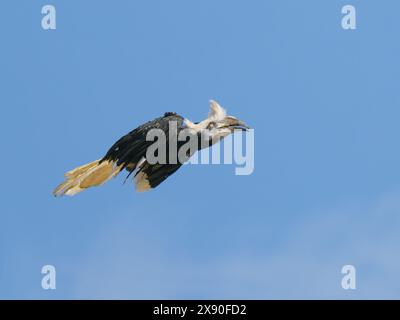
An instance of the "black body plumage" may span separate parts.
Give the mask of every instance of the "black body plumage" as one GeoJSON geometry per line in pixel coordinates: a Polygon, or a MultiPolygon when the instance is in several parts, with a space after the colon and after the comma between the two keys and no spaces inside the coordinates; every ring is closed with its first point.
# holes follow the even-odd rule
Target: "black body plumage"
{"type": "MultiPolygon", "coordinates": [[[[101,161],[113,161],[117,166],[121,166],[121,170],[125,169],[129,171],[128,177],[137,167],[141,159],[146,157],[147,148],[155,141],[147,141],[146,138],[147,133],[152,129],[160,129],[165,133],[167,140],[167,147],[168,149],[169,133],[169,128],[172,122],[176,123],[178,132],[184,128],[183,122],[185,118],[175,113],[171,112],[167,112],[161,117],[157,118],[142,125],[120,138],[108,151],[101,161]]],[[[174,163],[170,164],[167,160],[167,164],[150,164],[146,162],[143,163],[136,173],[135,176],[140,172],[145,174],[151,188],[155,188],[169,176],[179,169],[182,164],[180,163],[174,163]]]]}

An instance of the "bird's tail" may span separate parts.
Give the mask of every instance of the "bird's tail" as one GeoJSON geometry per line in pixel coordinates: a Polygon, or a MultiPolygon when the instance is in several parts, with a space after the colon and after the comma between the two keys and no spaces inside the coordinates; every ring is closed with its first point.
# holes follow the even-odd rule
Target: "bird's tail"
{"type": "Polygon", "coordinates": [[[98,186],[103,184],[113,177],[117,175],[121,170],[121,166],[116,166],[114,162],[110,161],[103,161],[97,160],[90,163],[83,165],[65,173],[66,180],[58,186],[56,188],[53,192],[54,196],[58,196],[67,195],[71,196],[76,194],[90,187],[94,186],[98,186]]]}

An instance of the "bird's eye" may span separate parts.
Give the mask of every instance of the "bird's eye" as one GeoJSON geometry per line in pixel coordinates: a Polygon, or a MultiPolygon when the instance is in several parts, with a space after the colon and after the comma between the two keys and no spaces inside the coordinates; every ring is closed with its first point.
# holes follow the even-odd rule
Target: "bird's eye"
{"type": "Polygon", "coordinates": [[[212,129],[216,127],[216,123],[215,122],[211,122],[207,125],[207,129],[211,130],[212,129]]]}

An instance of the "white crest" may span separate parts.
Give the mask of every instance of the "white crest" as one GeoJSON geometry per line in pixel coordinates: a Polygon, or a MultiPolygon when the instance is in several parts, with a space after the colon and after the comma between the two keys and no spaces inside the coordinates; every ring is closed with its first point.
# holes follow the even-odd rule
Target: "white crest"
{"type": "Polygon", "coordinates": [[[217,120],[221,120],[224,119],[226,115],[226,111],[215,101],[214,100],[210,100],[210,110],[208,116],[209,119],[217,120]]]}

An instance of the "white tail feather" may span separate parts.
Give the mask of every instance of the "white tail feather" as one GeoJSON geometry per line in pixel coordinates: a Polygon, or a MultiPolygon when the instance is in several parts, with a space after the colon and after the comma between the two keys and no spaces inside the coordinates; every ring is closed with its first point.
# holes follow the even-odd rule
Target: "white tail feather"
{"type": "Polygon", "coordinates": [[[108,161],[104,161],[100,163],[100,159],[76,168],[70,171],[65,174],[66,180],[62,183],[54,190],[53,194],[56,196],[68,195],[71,196],[76,194],[90,187],[102,185],[120,172],[121,166],[117,167],[114,162],[108,161]]]}

